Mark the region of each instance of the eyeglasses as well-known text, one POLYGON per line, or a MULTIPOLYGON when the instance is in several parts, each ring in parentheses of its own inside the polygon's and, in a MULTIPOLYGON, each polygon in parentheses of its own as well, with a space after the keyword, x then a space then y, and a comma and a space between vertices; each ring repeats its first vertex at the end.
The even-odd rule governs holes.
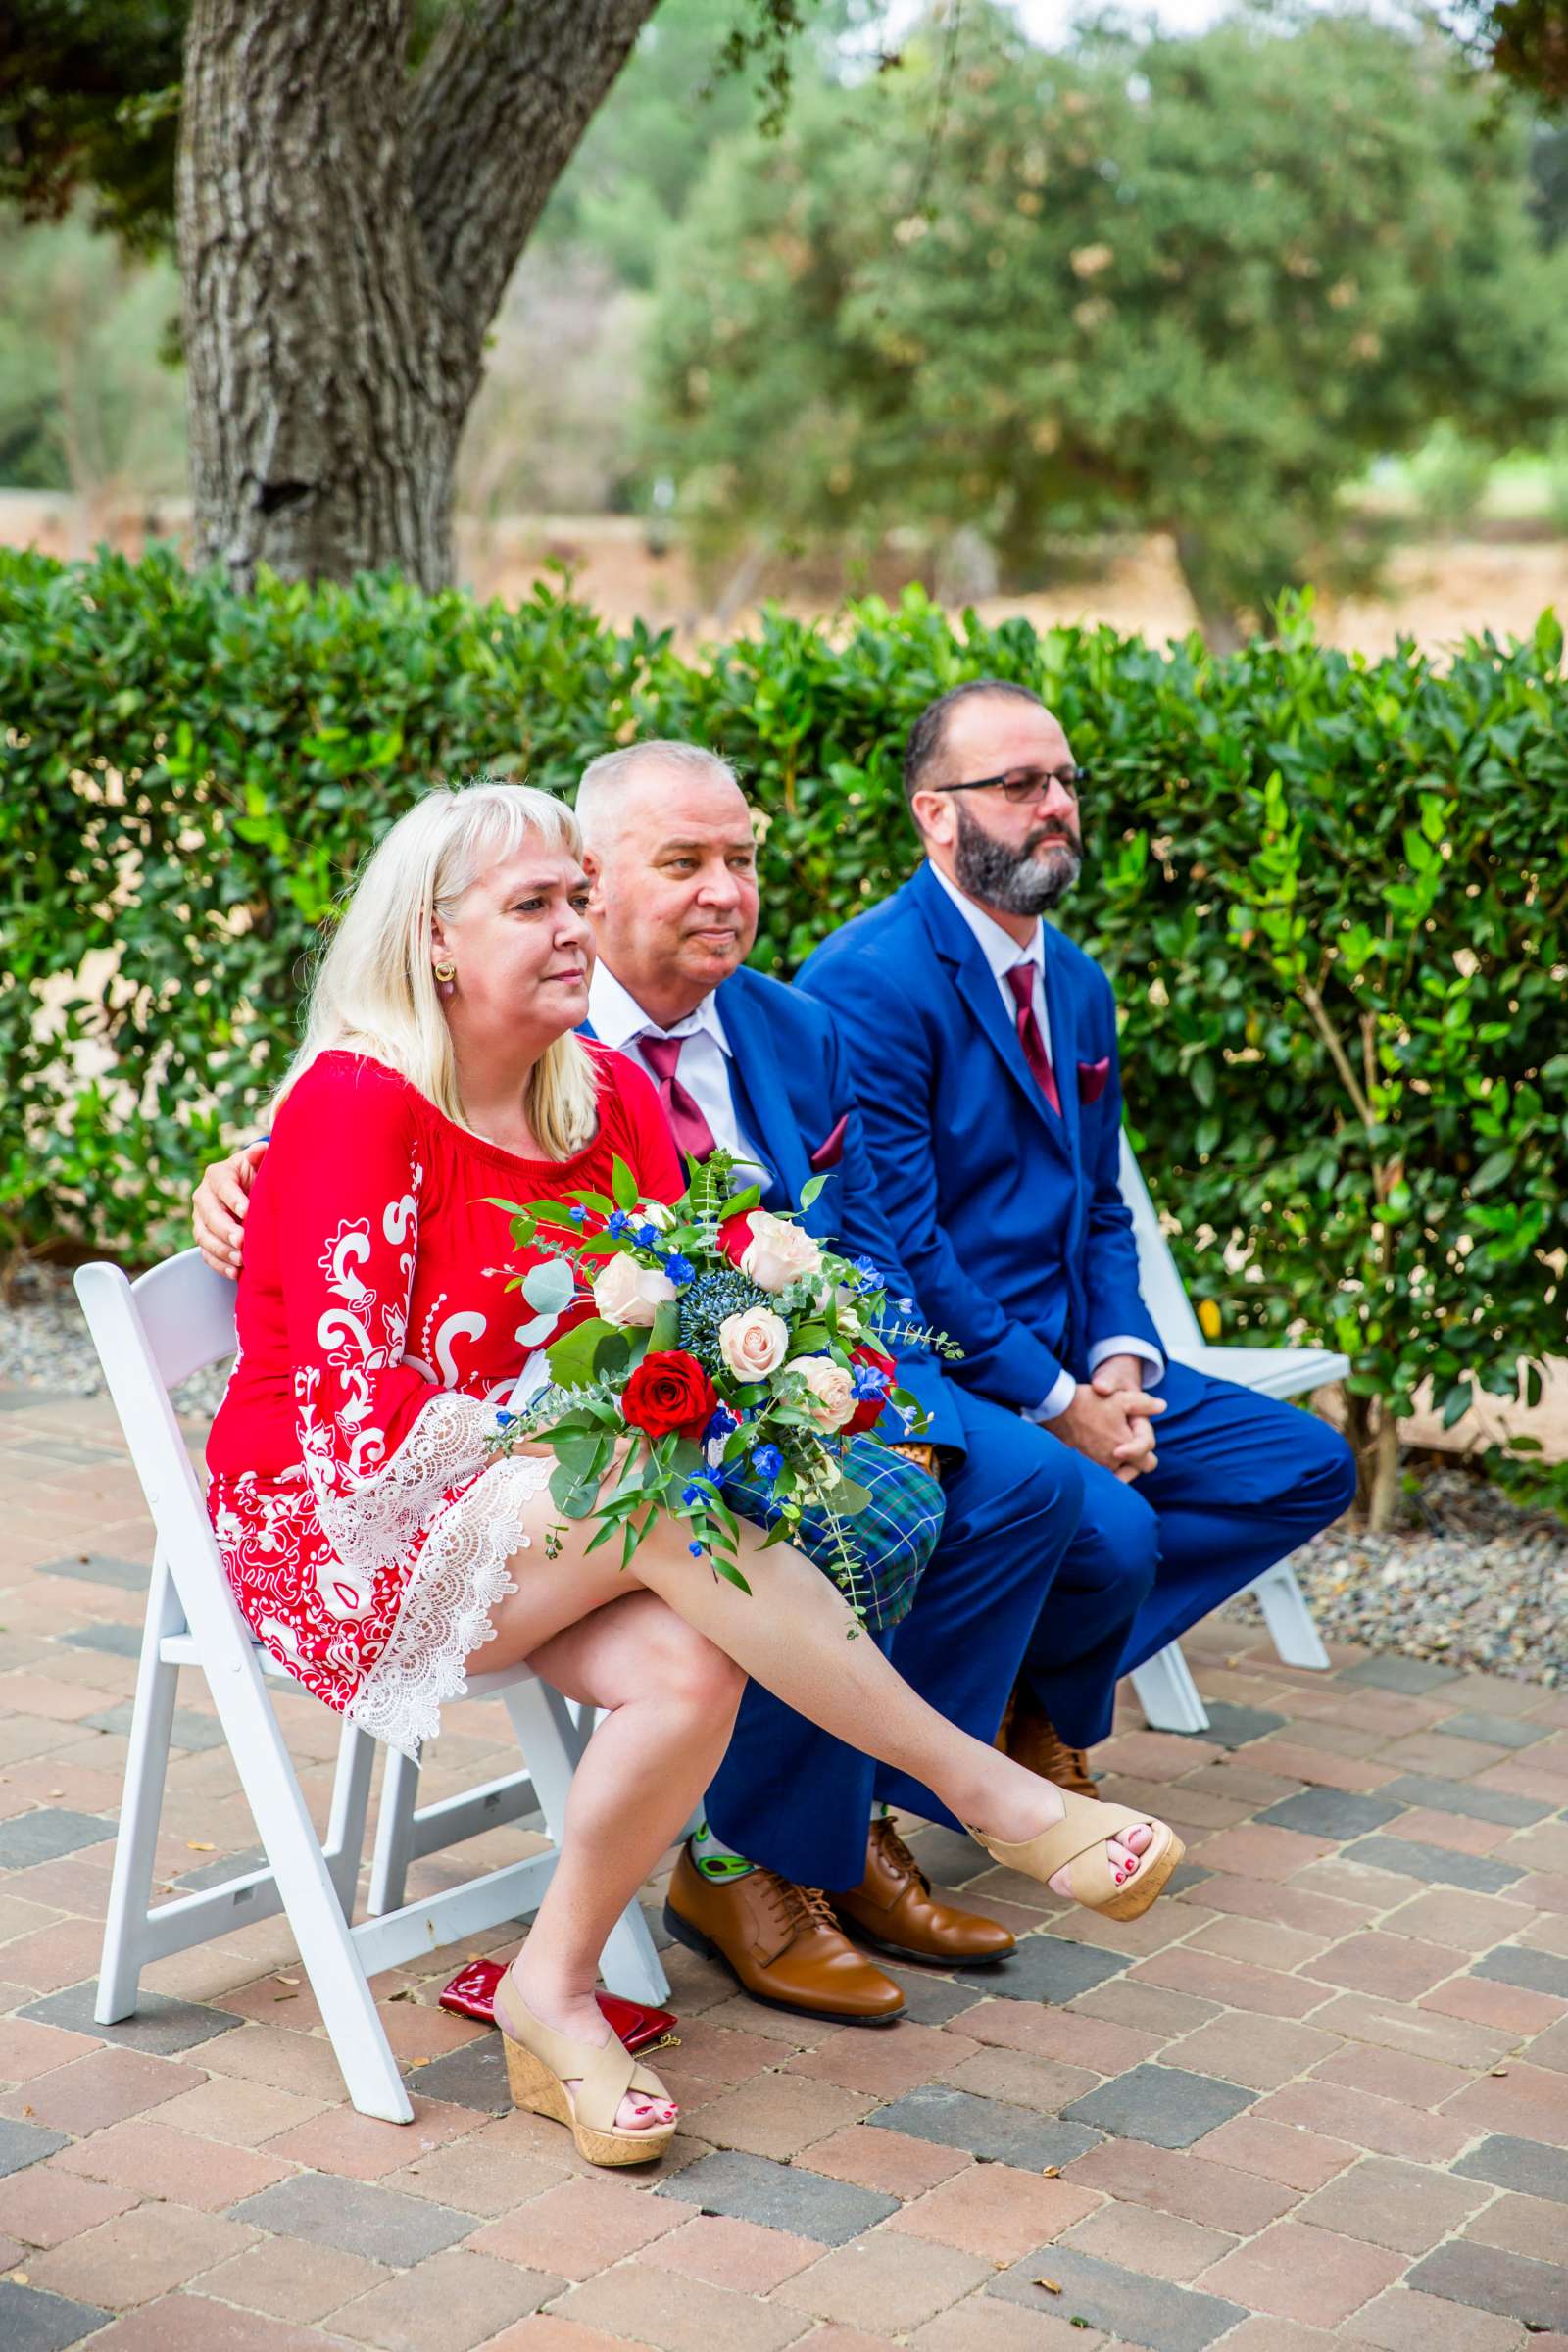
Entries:
POLYGON ((979 779, 927 788, 939 792, 955 792, 962 790, 1000 789, 1005 801, 1012 805, 1024 805, 1034 800, 1046 798, 1053 783, 1074 795, 1090 778, 1090 771, 1081 766, 1073 765, 1054 770, 1031 768, 1016 769, 979 779))

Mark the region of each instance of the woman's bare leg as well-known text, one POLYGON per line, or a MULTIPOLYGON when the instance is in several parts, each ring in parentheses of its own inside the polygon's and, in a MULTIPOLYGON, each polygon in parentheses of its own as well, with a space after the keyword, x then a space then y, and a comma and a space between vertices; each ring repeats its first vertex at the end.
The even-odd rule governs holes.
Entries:
MULTIPOLYGON (((608 1710, 587 1743, 567 1797, 560 1861, 514 1971, 521 1997, 541 2021, 576 2039, 599 2043, 609 2034, 593 1993, 603 1947, 619 1915, 681 1830, 717 1766, 728 1740, 746 1679, 734 1664, 648 1591, 632 1591, 544 1642, 530 1656, 534 1667, 563 1693, 608 1710)), ((615 2119, 623 2130, 672 2123, 674 2104, 629 2093, 615 2119)))
MULTIPOLYGON (((784 1544, 763 1551, 763 1535, 743 1521, 738 1555, 752 1589, 748 1595, 717 1577, 707 1560, 690 1556, 684 1527, 661 1513, 624 1572, 607 1560, 608 1545, 587 1553, 596 1521, 570 1523, 551 1560, 540 1538, 557 1517, 547 1494, 531 1504, 526 1522, 534 1544, 510 1563, 518 1588, 494 1612, 495 1640, 473 1655, 477 1670, 534 1656, 543 1642, 630 1586, 642 1585, 785 1703, 832 1734, 932 1787, 956 1817, 1007 1842, 1022 1842, 1060 1820, 1064 1808, 1055 1788, 956 1728, 919 1698, 869 1640, 850 1639, 855 1623, 843 1596, 817 1567, 784 1544)), ((1113 1869, 1128 1872, 1151 1841, 1146 1829, 1106 1840, 1113 1869)), ((1052 1881, 1058 1893, 1071 1894, 1066 1873, 1052 1881)))

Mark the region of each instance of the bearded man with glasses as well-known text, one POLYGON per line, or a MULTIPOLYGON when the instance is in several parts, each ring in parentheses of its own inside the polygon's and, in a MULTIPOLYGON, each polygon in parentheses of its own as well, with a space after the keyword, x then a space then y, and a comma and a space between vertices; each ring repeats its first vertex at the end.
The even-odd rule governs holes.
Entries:
MULTIPOLYGON (((830 1006, 850 1047, 883 1210, 927 1316, 965 1349, 951 1376, 1016 1411, 1045 1447, 1068 1446, 1081 1458, 1086 1505, 1021 1660, 999 1739, 1021 1763, 1091 1794, 1087 1750, 1109 1732, 1115 1682, 1337 1517, 1354 1494, 1354 1462, 1342 1438, 1313 1415, 1166 1360, 1140 1291, 1132 1221, 1117 1185, 1121 1106, 1114 998, 1104 973, 1044 918, 1076 883, 1084 859, 1078 799, 1087 780, 1056 718, 1022 685, 978 679, 945 693, 917 719, 905 753, 905 792, 925 860, 895 896, 823 941, 799 980, 830 1006)), ((917 1689, 956 1633, 933 1606, 900 1632, 894 1654, 917 1689)), ((926 1793, 884 1774, 877 1794, 930 1813, 926 1793)))

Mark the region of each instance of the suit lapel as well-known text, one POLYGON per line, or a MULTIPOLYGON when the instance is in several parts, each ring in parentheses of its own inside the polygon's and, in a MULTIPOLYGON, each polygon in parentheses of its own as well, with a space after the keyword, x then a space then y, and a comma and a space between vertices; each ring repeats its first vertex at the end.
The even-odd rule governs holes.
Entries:
POLYGON ((797 1204, 810 1173, 808 1155, 767 1022, 757 1005, 744 968, 719 985, 715 1002, 730 1049, 727 1073, 742 1124, 755 1133, 789 1205, 797 1204))
MULTIPOLYGON (((922 913, 938 956, 949 966, 960 998, 1016 1083, 1025 1100, 1057 1150, 1070 1158, 1072 1146, 1064 1119, 1053 1113, 1023 1054, 1016 1028, 1004 1004, 1001 989, 975 937, 924 864, 910 886, 919 893, 922 913)), ((1067 1103, 1060 1060, 1055 1062, 1059 1094, 1067 1103)), ((1048 998, 1054 1043, 1056 1012, 1055 998, 1048 998)), ((1048 975, 1051 961, 1048 936, 1048 975)))

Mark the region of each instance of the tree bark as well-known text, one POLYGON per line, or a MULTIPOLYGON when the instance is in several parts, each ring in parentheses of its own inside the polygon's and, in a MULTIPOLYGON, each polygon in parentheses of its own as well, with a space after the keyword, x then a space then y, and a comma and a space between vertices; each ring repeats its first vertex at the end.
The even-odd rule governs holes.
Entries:
POLYGON ((451 580, 455 461, 463 425, 482 373, 484 341, 511 272, 547 198, 658 0, 465 0, 452 6, 416 78, 407 73, 411 0, 194 0, 187 38, 177 190, 197 562, 221 565, 233 585, 249 588, 263 564, 287 577, 346 580, 362 569, 393 566, 429 590, 451 580))

